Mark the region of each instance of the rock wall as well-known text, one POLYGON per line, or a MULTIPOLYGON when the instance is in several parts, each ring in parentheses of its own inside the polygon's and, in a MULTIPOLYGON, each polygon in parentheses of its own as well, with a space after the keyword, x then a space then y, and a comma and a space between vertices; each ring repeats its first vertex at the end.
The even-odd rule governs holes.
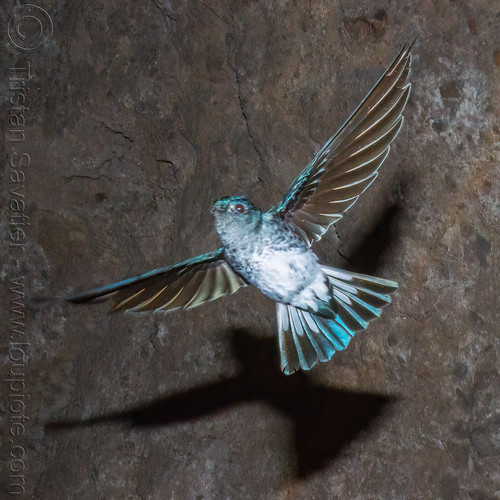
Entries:
POLYGON ((6 491, 37 499, 402 498, 494 498, 500 488, 498 468, 499 386, 499 136, 500 40, 497 9, 492 1, 244 1, 54 2, 2 8, 1 119, 4 131, 2 191, 2 380, 2 464, 6 491), (212 201, 227 194, 243 194, 265 209, 273 205, 325 141, 353 111, 406 40, 414 36, 412 90, 401 131, 375 183, 315 249, 323 262, 398 280, 401 289, 383 315, 330 362, 287 378, 279 372, 274 304, 251 287, 201 308, 164 315, 107 314, 107 305, 81 306, 33 300, 97 286, 218 248, 210 212, 212 201))

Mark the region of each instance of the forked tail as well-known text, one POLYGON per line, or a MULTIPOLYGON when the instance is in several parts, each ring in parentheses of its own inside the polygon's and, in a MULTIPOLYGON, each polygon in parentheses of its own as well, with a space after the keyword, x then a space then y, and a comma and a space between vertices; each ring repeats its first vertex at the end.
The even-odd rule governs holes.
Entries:
POLYGON ((399 287, 396 282, 388 280, 350 272, 321 265, 322 270, 327 276, 332 286, 337 307, 337 316, 333 319, 328 319, 288 305, 277 303, 277 311, 281 364, 282 371, 287 375, 291 374, 300 369, 309 370, 319 361, 323 362, 329 360, 335 352, 345 349, 356 332, 367 328, 369 322, 380 316, 383 308, 391 302, 390 295, 399 287))

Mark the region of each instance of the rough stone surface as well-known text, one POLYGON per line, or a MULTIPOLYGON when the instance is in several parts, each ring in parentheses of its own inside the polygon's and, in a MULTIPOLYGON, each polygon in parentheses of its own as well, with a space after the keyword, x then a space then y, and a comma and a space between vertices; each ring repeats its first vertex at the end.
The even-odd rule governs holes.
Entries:
POLYGON ((5 131, 2 154, 2 398, 2 478, 8 492, 25 480, 25 496, 38 499, 154 499, 497 498, 500 490, 499 463, 499 160, 500 40, 497 9, 491 0, 460 1, 217 1, 48 1, 42 2, 54 25, 51 39, 43 14, 41 27, 26 17, 17 44, 43 38, 37 50, 19 51, 5 37, 15 26, 15 8, 2 6, 1 121, 5 131), (357 336, 348 349, 312 371, 287 377, 279 373, 274 304, 251 288, 198 309, 167 315, 106 315, 106 305, 80 307, 59 303, 36 304, 32 298, 80 290, 162 266, 217 248, 209 209, 213 200, 226 194, 244 194, 266 209, 276 202, 296 175, 362 99, 403 44, 417 34, 411 80, 413 88, 402 129, 376 182, 317 247, 321 261, 398 280, 401 286, 395 300, 368 332, 357 336), (26 111, 16 111, 15 71, 30 63, 31 73, 24 90, 26 111), (25 235, 11 232, 14 213, 30 216, 25 235), (23 247, 9 247, 10 237, 17 234, 23 247), (25 179, 10 177, 22 169, 25 179))

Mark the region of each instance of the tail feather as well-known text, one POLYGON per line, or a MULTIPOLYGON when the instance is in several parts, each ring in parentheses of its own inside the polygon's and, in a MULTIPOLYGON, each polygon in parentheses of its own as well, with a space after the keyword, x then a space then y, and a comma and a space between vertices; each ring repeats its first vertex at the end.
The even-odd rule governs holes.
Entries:
POLYGON ((336 350, 328 339, 329 330, 324 328, 321 322, 322 318, 313 315, 307 312, 288 305, 277 303, 277 310, 280 350, 281 354, 281 367, 284 373, 288 375, 296 371, 300 368, 307 370, 311 369, 318 361, 328 361, 336 350))
POLYGON ((337 308, 337 316, 331 319, 315 315, 293 306, 277 303, 277 310, 281 363, 281 367, 284 373, 288 375, 300 369, 309 370, 318 362, 329 361, 335 352, 345 349, 356 332, 367 328, 370 321, 380 316, 383 308, 391 302, 390 294, 398 288, 397 282, 322 266, 323 272, 327 275, 332 287, 337 308))

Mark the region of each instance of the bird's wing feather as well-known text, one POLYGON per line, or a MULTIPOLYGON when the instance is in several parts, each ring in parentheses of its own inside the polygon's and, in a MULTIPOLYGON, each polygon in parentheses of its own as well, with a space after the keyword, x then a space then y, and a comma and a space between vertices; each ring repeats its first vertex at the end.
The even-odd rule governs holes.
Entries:
POLYGON ((392 142, 398 133, 403 123, 402 114, 410 93, 410 83, 407 82, 411 63, 411 44, 405 45, 374 87, 342 127, 326 143, 310 163, 294 181, 280 203, 271 209, 292 223, 308 242, 318 241, 331 225, 342 217, 343 213, 355 203, 359 196, 377 177, 377 171, 387 156, 392 142))
POLYGON ((182 262, 171 266, 154 270, 148 273, 65 298, 70 302, 79 303, 94 302, 111 299, 113 303, 110 312, 125 310, 139 311, 158 310, 168 310, 192 308, 225 295, 233 293, 246 284, 244 280, 234 272, 224 258, 222 248, 217 250, 182 262))

